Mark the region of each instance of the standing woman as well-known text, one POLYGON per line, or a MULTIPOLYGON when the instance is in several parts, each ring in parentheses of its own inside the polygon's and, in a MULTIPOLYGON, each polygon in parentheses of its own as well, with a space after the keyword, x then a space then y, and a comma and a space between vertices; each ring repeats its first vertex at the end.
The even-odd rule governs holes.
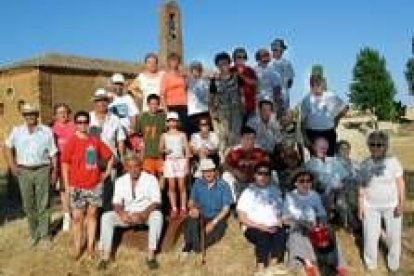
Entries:
POLYGON ((75 134, 68 142, 62 155, 62 170, 65 187, 69 192, 70 196, 70 206, 72 213, 74 248, 74 252, 73 256, 75 260, 79 259, 82 253, 85 241, 87 243, 88 256, 93 257, 94 253, 94 244, 96 233, 97 224, 98 208, 102 206, 102 191, 104 180, 110 176, 113 163, 113 155, 109 147, 98 138, 89 134, 88 129, 90 121, 90 114, 84 111, 80 111, 75 114, 74 119, 76 126, 76 130, 75 134), (101 172, 102 163, 106 163, 105 170, 101 172))
POLYGON ((183 130, 188 134, 187 128, 190 124, 188 116, 187 91, 186 79, 181 69, 181 60, 179 55, 175 53, 171 53, 168 57, 167 64, 167 71, 163 76, 161 80, 160 90, 161 102, 161 107, 165 108, 170 112, 174 112, 178 113, 180 122, 184 128, 183 130))
POLYGON ((307 145, 312 154, 313 154, 311 146, 317 138, 323 137, 329 142, 328 156, 334 156, 337 137, 336 128, 341 118, 345 115, 348 110, 348 107, 338 96, 331 92, 323 91, 323 78, 319 75, 313 75, 310 79, 310 92, 302 101, 300 106, 301 112, 301 119, 302 128, 305 132, 305 136, 307 145))
POLYGON ((61 166, 61 156, 66 144, 69 140, 75 133, 76 129, 74 124, 70 117, 71 113, 71 109, 67 104, 63 103, 57 103, 54 108, 54 113, 55 119, 53 123, 52 130, 55 137, 58 150, 58 179, 56 187, 59 191, 62 205, 63 213, 64 211, 62 230, 64 231, 68 231, 70 227, 70 217, 68 197, 68 192, 65 188, 62 177, 61 166))
POLYGON ((367 142, 371 155, 362 163, 360 168, 361 184, 359 188, 358 214, 363 223, 363 252, 364 260, 368 270, 373 270, 377 268, 377 261, 378 245, 381 229, 381 220, 385 221, 385 228, 388 244, 388 250, 387 261, 388 267, 393 273, 399 269, 401 252, 401 244, 402 216, 405 197, 405 183, 403 177, 403 169, 397 158, 387 154, 389 143, 389 137, 384 131, 374 131, 368 137, 367 142))
POLYGON ((164 177, 167 179, 168 187, 168 195, 171 208, 171 218, 177 218, 178 215, 185 217, 187 213, 187 189, 185 185, 185 179, 188 173, 189 161, 190 156, 191 156, 189 144, 187 137, 184 132, 181 132, 178 127, 179 123, 179 115, 175 112, 168 112, 166 119, 167 131, 161 135, 159 149, 165 156, 163 172, 164 177), (180 207, 177 203, 177 195, 176 188, 178 184, 178 191, 179 189, 180 207))
POLYGON ((140 104, 139 107, 142 112, 145 112, 149 110, 148 105, 147 97, 152 94, 159 95, 160 91, 161 80, 164 74, 164 71, 160 71, 158 67, 158 56, 154 53, 148 53, 145 57, 144 61, 145 63, 143 72, 141 72, 133 82, 129 88, 129 90, 132 90, 139 100, 140 104))

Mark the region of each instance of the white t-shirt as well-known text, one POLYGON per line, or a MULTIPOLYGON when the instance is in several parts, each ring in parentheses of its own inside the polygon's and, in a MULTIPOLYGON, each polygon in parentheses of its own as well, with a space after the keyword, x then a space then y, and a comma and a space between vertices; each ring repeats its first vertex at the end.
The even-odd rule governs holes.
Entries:
POLYGON ((305 122, 305 126, 307 129, 320 130, 324 130, 333 129, 335 126, 335 119, 338 115, 346 106, 346 105, 339 97, 334 94, 330 92, 323 92, 321 96, 316 96, 312 94, 308 94, 302 101, 301 106, 301 120, 305 122))
POLYGON ((201 149, 202 148, 206 148, 210 150, 216 150, 218 149, 219 141, 218 135, 214 132, 210 131, 209 136, 205 139, 203 138, 199 132, 195 133, 191 135, 190 145, 197 150, 201 149))
POLYGON ((266 98, 269 99, 274 99, 274 89, 278 87, 283 88, 283 84, 282 79, 280 75, 272 66, 268 66, 264 68, 260 66, 256 66, 254 69, 257 75, 258 79, 258 100, 266 98))
POLYGON ((396 206, 398 202, 398 193, 396 183, 396 179, 403 176, 403 169, 400 163, 396 157, 388 157, 378 162, 374 162, 372 158, 368 158, 362 162, 360 172, 360 177, 363 187, 365 187, 365 205, 369 207, 392 208, 396 206))
POLYGON ((89 127, 91 132, 98 131, 99 136, 104 143, 110 148, 114 156, 118 156, 117 153, 116 143, 122 141, 126 141, 126 135, 123 129, 119 118, 111 113, 108 113, 105 120, 102 125, 101 125, 97 119, 94 111, 90 111, 90 123, 89 127))
POLYGON ((147 97, 152 94, 160 95, 160 85, 162 77, 163 77, 164 71, 159 71, 158 73, 153 75, 143 72, 139 74, 135 80, 139 88, 142 92, 143 96, 143 112, 148 111, 147 101, 147 97))
POLYGON ((209 83, 207 79, 201 78, 198 79, 190 78, 188 80, 187 102, 188 106, 188 115, 193 115, 208 112, 208 101, 209 87, 209 83))
POLYGON ((135 186, 134 194, 132 188, 132 180, 130 174, 127 173, 117 179, 115 182, 113 199, 112 200, 113 204, 123 205, 125 211, 133 213, 136 212, 142 212, 152 204, 155 203, 161 204, 161 195, 158 183, 157 178, 151 174, 142 171, 138 180, 135 186))
POLYGON ((133 98, 128 94, 124 94, 120 96, 115 96, 113 100, 109 105, 109 109, 111 113, 115 115, 119 118, 121 123, 124 128, 129 129, 131 124, 130 118, 135 116, 139 114, 138 109, 136 104, 133 98))
POLYGON ((317 179, 327 193, 333 189, 341 188, 344 183, 342 182, 349 174, 342 164, 338 161, 336 157, 325 157, 325 161, 322 161, 320 158, 312 157, 305 163, 305 167, 314 173, 317 179))
POLYGON ((326 212, 322 204, 319 194, 312 190, 310 190, 308 194, 302 195, 298 193, 297 188, 286 195, 283 211, 283 216, 289 219, 299 221, 303 221, 315 223, 317 217, 326 217, 326 212))
POLYGON ((257 186, 252 184, 242 192, 237 204, 237 210, 241 211, 246 213, 248 219, 256 223, 262 224, 271 227, 279 225, 281 214, 282 216, 283 200, 280 191, 273 185, 269 185, 263 188, 257 186))

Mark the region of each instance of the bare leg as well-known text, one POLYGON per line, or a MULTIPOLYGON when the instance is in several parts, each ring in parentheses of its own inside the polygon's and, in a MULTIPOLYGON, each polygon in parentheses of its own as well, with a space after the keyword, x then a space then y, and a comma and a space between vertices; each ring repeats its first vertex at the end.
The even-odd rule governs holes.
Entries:
POLYGON ((97 207, 93 205, 89 205, 88 204, 86 217, 87 225, 86 230, 87 228, 87 249, 89 254, 93 256, 94 250, 94 245, 96 233, 97 223, 97 207))
POLYGON ((187 200, 187 194, 185 182, 185 177, 181 178, 178 178, 178 184, 180 195, 180 199, 181 205, 180 205, 182 210, 186 210, 187 200))
POLYGON ((82 242, 84 238, 83 237, 84 232, 83 228, 84 224, 84 218, 85 218, 84 214, 85 210, 83 209, 73 209, 72 213, 73 229, 74 249, 74 258, 76 259, 80 257, 83 243, 82 242))
POLYGON ((162 176, 164 175, 159 175, 158 179, 160 190, 163 191, 165 187, 165 185, 166 179, 162 176))
POLYGON ((171 207, 173 211, 175 210, 176 212, 177 208, 177 202, 176 187, 176 183, 175 178, 167 178, 168 184, 168 195, 171 207))
POLYGON ((68 213, 69 213, 69 209, 68 198, 67 193, 64 191, 60 191, 60 197, 62 205, 62 210, 65 214, 68 213))

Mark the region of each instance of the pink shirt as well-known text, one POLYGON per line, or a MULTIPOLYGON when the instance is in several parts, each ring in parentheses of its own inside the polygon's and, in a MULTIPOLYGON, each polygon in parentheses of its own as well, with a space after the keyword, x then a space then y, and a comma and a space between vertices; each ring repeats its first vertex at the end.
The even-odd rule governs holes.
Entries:
POLYGON ((64 123, 58 122, 56 121, 53 125, 52 129, 56 139, 56 143, 60 154, 63 152, 65 146, 69 140, 75 133, 76 129, 75 128, 75 124, 71 121, 66 122, 68 123, 64 123))

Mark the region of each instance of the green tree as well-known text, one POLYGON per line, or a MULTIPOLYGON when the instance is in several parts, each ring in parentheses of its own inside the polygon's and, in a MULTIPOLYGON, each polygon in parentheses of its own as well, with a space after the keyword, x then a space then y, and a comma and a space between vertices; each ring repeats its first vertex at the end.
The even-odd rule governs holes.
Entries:
POLYGON ((406 65, 405 76, 408 83, 409 90, 410 94, 414 96, 414 58, 410 58, 407 62, 406 65))
POLYGON ((395 111, 394 97, 396 93, 394 83, 389 73, 386 68, 386 62, 384 58, 379 55, 378 51, 367 47, 362 49, 357 56, 356 63, 353 70, 353 79, 350 88, 349 100, 357 109, 364 110, 369 110, 377 116, 381 120, 388 120, 395 119, 397 115, 395 111))

